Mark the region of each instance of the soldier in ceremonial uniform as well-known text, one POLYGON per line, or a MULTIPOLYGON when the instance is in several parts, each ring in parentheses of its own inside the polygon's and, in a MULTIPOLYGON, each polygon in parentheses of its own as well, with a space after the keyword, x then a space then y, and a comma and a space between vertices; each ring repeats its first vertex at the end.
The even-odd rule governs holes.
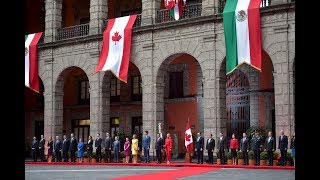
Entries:
POLYGON ((262 147, 262 137, 260 136, 258 131, 256 129, 255 134, 254 136, 253 136, 251 141, 252 149, 254 153, 255 165, 258 166, 260 165, 260 154, 262 147))

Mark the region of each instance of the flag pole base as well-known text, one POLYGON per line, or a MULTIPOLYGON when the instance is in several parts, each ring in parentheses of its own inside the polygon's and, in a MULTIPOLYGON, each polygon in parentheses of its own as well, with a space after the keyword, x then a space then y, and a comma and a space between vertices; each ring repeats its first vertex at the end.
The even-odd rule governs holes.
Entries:
POLYGON ((190 152, 186 152, 185 159, 185 163, 191 163, 192 161, 191 153, 190 152))

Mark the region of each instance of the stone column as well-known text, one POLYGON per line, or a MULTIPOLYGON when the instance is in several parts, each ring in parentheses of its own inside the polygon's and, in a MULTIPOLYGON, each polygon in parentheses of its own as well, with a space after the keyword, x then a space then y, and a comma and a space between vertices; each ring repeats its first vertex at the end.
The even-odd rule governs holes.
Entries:
POLYGON ((100 94, 101 92, 100 79, 101 74, 99 73, 96 74, 92 76, 89 76, 89 80, 90 86, 89 90, 90 94, 90 121, 91 119, 90 126, 90 135, 92 135, 94 140, 96 138, 96 134, 99 133, 100 133, 100 137, 104 136, 105 134, 106 133, 102 133, 102 129, 101 110, 101 105, 100 94))
MULTIPOLYGON (((204 16, 212 15, 216 12, 214 12, 215 8, 216 0, 202 0, 202 10, 201 15, 204 16)), ((187 2, 188 4, 188 1, 187 2)))
MULTIPOLYGON (((51 95, 52 100, 52 112, 53 119, 50 121, 48 122, 51 123, 51 128, 49 123, 49 126, 51 131, 52 138, 55 139, 55 135, 56 137, 58 135, 62 140, 63 130, 63 99, 64 93, 60 91, 55 91, 50 95, 46 95, 46 98, 47 96, 49 100, 51 95)), ((46 128, 46 124, 45 122, 45 126, 46 128)))
POLYGON ((100 99, 101 104, 99 107, 101 116, 102 128, 103 137, 105 137, 106 132, 108 132, 111 136, 110 127, 110 86, 111 74, 109 73, 104 73, 100 72, 101 76, 102 76, 101 78, 100 85, 99 85, 101 89, 100 94, 101 92, 100 99))
POLYGON ((108 0, 90 0, 90 26, 89 33, 90 35, 103 33, 102 32, 103 24, 103 20, 109 18, 107 17, 108 11, 108 0))
POLYGON ((62 15, 61 14, 62 8, 62 4, 63 0, 46 0, 45 3, 45 14, 46 12, 45 20, 45 24, 44 43, 56 41, 55 40, 55 39, 57 35, 57 29, 60 28, 61 28, 62 15))
POLYGON ((162 0, 142 0, 142 7, 141 22, 141 26, 149 25, 154 24, 156 16, 157 10, 158 9, 160 9, 161 1, 162 0))

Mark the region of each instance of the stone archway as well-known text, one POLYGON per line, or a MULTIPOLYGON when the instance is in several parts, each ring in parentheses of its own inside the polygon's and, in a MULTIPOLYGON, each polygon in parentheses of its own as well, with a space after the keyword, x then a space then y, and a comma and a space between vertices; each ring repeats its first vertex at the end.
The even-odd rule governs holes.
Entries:
MULTIPOLYGON (((185 152, 184 141, 185 126, 189 118, 190 125, 195 138, 196 132, 204 132, 204 123, 203 98, 203 85, 202 81, 203 77, 203 72, 199 63, 196 58, 186 53, 178 53, 170 56, 162 62, 157 72, 156 83, 156 103, 156 112, 157 120, 155 125, 162 124, 163 126, 161 133, 169 133, 173 134, 173 140, 175 143, 174 157, 177 157, 185 152)), ((159 132, 158 126, 156 131, 159 132)))

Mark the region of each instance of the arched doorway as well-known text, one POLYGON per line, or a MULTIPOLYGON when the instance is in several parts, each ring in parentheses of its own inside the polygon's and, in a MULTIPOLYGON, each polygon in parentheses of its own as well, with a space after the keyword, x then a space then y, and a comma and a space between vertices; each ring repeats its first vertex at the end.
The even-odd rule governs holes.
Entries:
POLYGON ((133 134, 137 134, 141 148, 142 148, 142 134, 143 136, 142 127, 143 127, 142 120, 142 78, 139 70, 135 64, 129 61, 128 78, 127 84, 121 81, 109 71, 105 72, 103 79, 102 86, 102 107, 106 107, 102 111, 103 120, 102 124, 102 136, 105 137, 105 134, 108 132, 114 140, 114 136, 119 136, 119 139, 122 144, 124 143, 126 137, 132 137, 133 134))
POLYGON ((240 137, 250 126, 250 97, 249 90, 250 88, 248 79, 245 74, 240 71, 236 69, 236 70, 231 73, 227 75, 226 91, 227 121, 227 137, 231 137, 232 134, 235 133, 236 137, 240 137))
POLYGON ((180 54, 174 54, 163 61, 157 73, 156 85, 157 101, 157 120, 156 125, 161 122, 163 125, 163 131, 165 139, 165 133, 170 133, 172 136, 174 144, 173 154, 173 158, 184 157, 186 149, 185 151, 184 139, 186 124, 189 120, 194 140, 197 132, 204 132, 203 96, 203 87, 202 80, 203 76, 201 67, 197 60, 189 54, 182 53, 180 54))
POLYGON ((108 0, 108 19, 119 17, 136 14, 141 14, 142 10, 142 0, 134 0, 126 1, 112 0, 108 0))
POLYGON ((90 134, 90 91, 89 80, 86 74, 82 69, 78 67, 73 66, 66 69, 59 75, 56 87, 56 91, 59 95, 63 95, 63 98, 56 98, 56 108, 58 112, 63 111, 62 117, 55 118, 57 122, 62 121, 62 126, 61 130, 63 135, 65 134, 69 138, 71 133, 74 133, 74 135, 77 139, 82 138, 83 142, 86 143, 90 134))
POLYGON ((39 78, 39 93, 37 93, 30 89, 26 87, 25 86, 24 92, 25 102, 24 100, 25 114, 25 157, 30 157, 31 153, 31 144, 33 137, 36 137, 39 141, 42 134, 43 136, 44 134, 44 96, 43 94, 44 90, 44 86, 42 81, 40 77, 39 78))
POLYGON ((229 139, 231 135, 234 132, 240 139, 243 132, 251 133, 254 130, 259 130, 262 136, 267 136, 268 131, 272 131, 275 136, 275 109, 273 67, 272 62, 268 54, 264 51, 262 51, 262 61, 261 72, 246 64, 241 65, 230 74, 226 75, 226 62, 225 58, 221 64, 219 75, 219 95, 220 93, 219 101, 222 106, 225 104, 225 112, 222 107, 220 112, 220 131, 226 133, 229 139))

